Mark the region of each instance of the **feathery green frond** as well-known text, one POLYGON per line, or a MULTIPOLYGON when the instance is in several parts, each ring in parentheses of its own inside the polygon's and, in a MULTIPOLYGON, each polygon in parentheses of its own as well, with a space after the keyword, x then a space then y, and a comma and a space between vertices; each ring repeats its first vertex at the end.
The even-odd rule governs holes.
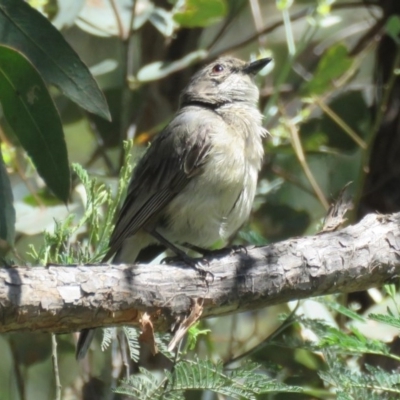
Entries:
POLYGON ((104 351, 107 349, 115 338, 115 328, 113 327, 105 327, 107 328, 103 328, 103 336, 101 346, 101 350, 104 351))
POLYGON ((127 327, 123 326, 123 331, 127 340, 129 350, 131 359, 136 362, 139 362, 140 350, 139 338, 140 334, 137 328, 127 327))

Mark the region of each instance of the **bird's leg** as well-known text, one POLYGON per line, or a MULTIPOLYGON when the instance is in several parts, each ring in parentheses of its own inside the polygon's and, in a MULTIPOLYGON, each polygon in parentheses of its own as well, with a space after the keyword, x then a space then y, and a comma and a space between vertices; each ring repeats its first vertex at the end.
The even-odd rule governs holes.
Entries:
MULTIPOLYGON (((188 255, 182 250, 173 244, 164 237, 158 232, 154 229, 148 231, 149 235, 150 234, 162 244, 176 254, 178 258, 182 260, 189 265, 194 269, 199 272, 203 275, 205 272, 203 269, 198 267, 198 262, 193 258, 188 255)), ((162 260, 165 261, 173 261, 175 257, 168 257, 162 260)))
POLYGON ((213 251, 213 250, 206 249, 186 242, 181 245, 186 248, 194 251, 204 256, 206 256, 210 255, 213 251))
POLYGON ((243 245, 233 245, 229 248, 224 248, 212 250, 206 249, 186 242, 181 245, 204 256, 209 256, 213 254, 215 255, 222 254, 223 254, 230 250, 232 254, 237 253, 244 251, 247 255, 247 250, 245 246, 243 245))
POLYGON ((191 262, 188 263, 193 263, 193 259, 189 256, 182 250, 169 241, 158 232, 155 229, 147 231, 162 244, 170 250, 174 252, 178 257, 182 258, 185 262, 187 262, 189 258, 191 262))
POLYGON ((232 245, 231 248, 232 254, 239 253, 245 253, 246 256, 248 253, 247 247, 244 245, 240 244, 238 245, 232 245))

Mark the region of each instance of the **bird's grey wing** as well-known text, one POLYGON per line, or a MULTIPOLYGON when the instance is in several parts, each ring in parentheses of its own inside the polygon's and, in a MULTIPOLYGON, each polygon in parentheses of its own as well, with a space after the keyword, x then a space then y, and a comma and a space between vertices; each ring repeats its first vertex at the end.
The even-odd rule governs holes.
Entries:
POLYGON ((179 114, 161 133, 152 144, 137 166, 129 186, 127 196, 118 216, 117 222, 110 240, 110 249, 104 259, 108 259, 120 249, 125 239, 133 235, 148 222, 151 218, 156 216, 188 183, 195 175, 201 173, 202 167, 206 161, 211 147, 210 134, 213 125, 204 121, 199 124, 190 124, 190 115, 179 116, 179 114), (196 127, 191 129, 191 125, 196 127))

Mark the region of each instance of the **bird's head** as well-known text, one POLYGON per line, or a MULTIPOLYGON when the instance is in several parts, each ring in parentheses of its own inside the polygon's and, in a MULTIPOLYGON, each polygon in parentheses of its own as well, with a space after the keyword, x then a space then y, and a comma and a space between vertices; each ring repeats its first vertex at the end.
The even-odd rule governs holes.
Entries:
POLYGON ((269 58, 264 58, 249 63, 233 57, 222 57, 204 67, 195 74, 191 79, 188 85, 182 93, 181 98, 181 106, 196 103, 201 103, 215 107, 232 103, 246 103, 252 105, 257 103, 259 95, 258 89, 252 78, 265 66, 272 60, 269 58))

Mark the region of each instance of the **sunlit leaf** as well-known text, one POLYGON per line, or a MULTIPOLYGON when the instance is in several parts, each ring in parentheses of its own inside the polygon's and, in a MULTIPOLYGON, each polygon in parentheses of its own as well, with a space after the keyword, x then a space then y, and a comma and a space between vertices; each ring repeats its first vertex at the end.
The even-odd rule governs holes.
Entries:
POLYGON ((353 60, 349 57, 347 48, 343 44, 339 44, 328 49, 319 62, 314 74, 313 79, 307 83, 304 88, 307 95, 321 95, 331 88, 334 80, 342 76, 345 72, 349 70, 353 62, 353 60))
POLYGON ((57 29, 42 15, 22 0, 0 0, 0 43, 4 44, 17 49, 29 59, 47 82, 56 86, 67 96, 83 108, 110 120, 110 115, 106 101, 96 82, 86 66, 72 48, 68 44, 57 29))
POLYGON ((174 22, 172 14, 163 9, 159 7, 155 7, 150 15, 149 20, 158 30, 162 34, 166 37, 170 37, 174 30, 174 22))
POLYGON ((385 26, 385 29, 388 35, 398 44, 400 43, 399 34, 400 36, 400 17, 396 15, 392 15, 388 20, 385 26))
POLYGON ((360 322, 365 323, 365 318, 358 314, 354 311, 346 307, 345 307, 336 301, 329 300, 325 298, 320 298, 322 299, 318 299, 319 302, 325 305, 352 320, 360 322))
POLYGON ((276 2, 276 6, 279 11, 280 9, 280 11, 289 9, 292 5, 293 4, 293 0, 277 0, 276 2))
POLYGON ((227 11, 226 0, 185 0, 183 8, 174 15, 174 20, 180 25, 184 27, 205 27, 217 22, 226 15, 227 11))
POLYGON ((137 75, 137 80, 141 82, 147 82, 157 80, 164 78, 169 75, 185 68, 197 61, 205 58, 208 53, 204 50, 200 50, 189 53, 181 59, 173 62, 169 62, 157 61, 149 64, 140 69, 137 75))
POLYGON ((67 151, 60 118, 47 88, 40 75, 29 61, 20 53, 8 47, 0 47, 0 100, 4 115, 6 119, 21 143, 32 159, 39 173, 51 190, 62 200, 66 202, 68 198, 70 189, 70 176, 67 151))
POLYGON ((51 20, 53 25, 58 29, 67 28, 74 24, 79 14, 85 3, 85 0, 57 0, 57 12, 55 17, 51 20))

